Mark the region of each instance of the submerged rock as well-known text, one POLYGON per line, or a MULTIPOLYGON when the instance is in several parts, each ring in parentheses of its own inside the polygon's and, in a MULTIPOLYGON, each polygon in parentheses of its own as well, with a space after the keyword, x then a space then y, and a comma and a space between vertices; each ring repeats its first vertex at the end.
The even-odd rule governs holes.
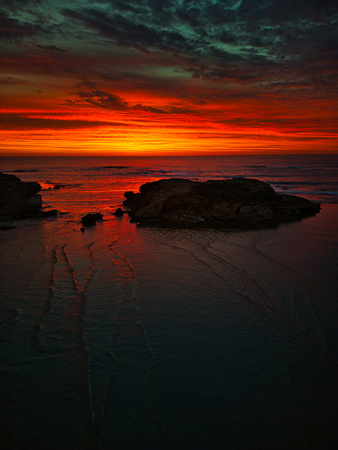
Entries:
POLYGON ((7 226, 6 225, 2 225, 1 227, 0 225, 0 230, 2 231, 6 231, 11 230, 17 228, 15 225, 11 225, 7 226))
POLYGON ((122 217, 124 215, 124 211, 120 208, 118 208, 113 212, 113 216, 114 215, 117 217, 122 217))
POLYGON ((91 226, 95 225, 98 220, 102 220, 103 216, 103 214, 101 213, 89 213, 83 217, 82 216, 81 221, 84 226, 91 226))
POLYGON ((41 195, 37 193, 41 190, 41 186, 35 182, 24 182, 19 178, 11 174, 0 173, 0 220, 10 220, 34 217, 40 217, 44 215, 41 210, 42 204, 41 195))
MULTIPOLYGON (((57 217, 59 213, 59 211, 55 209, 51 210, 50 210, 43 212, 43 213, 45 217, 57 217)), ((65 213, 61 213, 59 214, 63 214, 65 213)))
POLYGON ((152 224, 168 226, 196 226, 223 228, 244 228, 268 226, 291 220, 295 220, 319 212, 321 205, 300 197, 276 193, 272 187, 266 183, 255 179, 238 178, 226 180, 210 180, 206 182, 197 182, 185 179, 176 179, 172 178, 144 184, 140 188, 140 193, 126 192, 124 204, 128 210, 131 220, 144 224, 152 224))

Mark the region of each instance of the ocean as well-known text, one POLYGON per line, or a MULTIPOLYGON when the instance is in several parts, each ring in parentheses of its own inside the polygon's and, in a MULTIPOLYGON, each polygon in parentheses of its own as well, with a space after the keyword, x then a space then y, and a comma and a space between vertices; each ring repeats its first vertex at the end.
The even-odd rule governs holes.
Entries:
POLYGON ((57 209, 62 213, 55 218, 14 221, 15 228, 0 232, 0 443, 1 449, 202 449, 332 449, 337 447, 338 303, 338 155, 242 155, 238 156, 154 157, 0 157, 0 171, 14 174, 26 181, 37 181, 41 184, 44 209, 57 209), (278 192, 299 195, 321 203, 321 213, 300 221, 264 230, 242 231, 167 229, 139 226, 112 214, 123 202, 124 191, 137 191, 142 184, 164 178, 187 178, 201 181, 241 176, 267 181, 278 192), (104 220, 82 232, 80 218, 88 212, 102 212, 104 220))

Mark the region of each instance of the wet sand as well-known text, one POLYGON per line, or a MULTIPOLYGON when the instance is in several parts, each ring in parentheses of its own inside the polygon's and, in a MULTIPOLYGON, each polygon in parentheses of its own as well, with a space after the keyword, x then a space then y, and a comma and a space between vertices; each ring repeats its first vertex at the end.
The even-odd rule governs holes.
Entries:
POLYGON ((0 234, 0 318, 0 388, 2 448, 49 448, 202 449, 209 448, 324 449, 334 448, 336 442, 337 396, 337 327, 338 205, 325 205, 319 215, 296 223, 282 225, 276 229, 234 232, 139 228, 122 219, 112 217, 81 234, 79 223, 62 218, 46 221, 28 220, 0 234))

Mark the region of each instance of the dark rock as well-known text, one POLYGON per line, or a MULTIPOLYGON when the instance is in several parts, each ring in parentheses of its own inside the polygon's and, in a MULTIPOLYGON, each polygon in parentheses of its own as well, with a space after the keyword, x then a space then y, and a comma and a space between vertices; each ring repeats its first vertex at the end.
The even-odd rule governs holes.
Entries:
POLYGON ((117 217, 122 217, 124 215, 124 211, 120 208, 117 208, 113 214, 114 215, 117 217))
POLYGON ((136 194, 132 191, 126 191, 124 195, 124 196, 129 200, 133 199, 136 194))
POLYGON ((33 217, 41 217, 41 211, 42 202, 41 195, 37 193, 41 190, 41 186, 35 182, 24 182, 19 178, 11 174, 0 173, 0 220, 4 220, 21 219, 33 217))
POLYGON ((82 217, 81 221, 84 226, 91 226, 95 225, 98 220, 102 220, 103 214, 101 213, 89 213, 82 217))
POLYGON ((232 228, 244 228, 268 226, 289 220, 295 220, 319 212, 321 206, 304 198, 282 194, 277 194, 271 186, 264 182, 254 179, 236 178, 227 180, 210 180, 206 182, 196 182, 184 179, 166 179, 141 185, 139 193, 126 192, 124 204, 128 209, 131 220, 144 224, 150 224, 176 226, 194 226, 232 228))
POLYGON ((85 228, 83 225, 80 229, 80 230, 82 233, 85 232, 85 228))
POLYGON ((2 231, 6 231, 11 230, 17 228, 17 227, 13 225, 14 226, 9 226, 11 225, 7 226, 3 225, 4 226, 0 226, 0 230, 2 231))
POLYGON ((45 211, 44 213, 43 213, 45 217, 57 217, 58 213, 58 210, 54 209, 52 210, 45 211))
POLYGON ((69 185, 59 184, 55 184, 53 188, 55 190, 57 190, 66 188, 70 188, 70 186, 69 185))

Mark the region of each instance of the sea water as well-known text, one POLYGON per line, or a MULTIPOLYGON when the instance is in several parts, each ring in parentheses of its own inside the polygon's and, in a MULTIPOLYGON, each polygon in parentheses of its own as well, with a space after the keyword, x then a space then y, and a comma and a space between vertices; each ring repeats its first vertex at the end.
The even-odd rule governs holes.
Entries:
POLYGON ((90 200, 90 205, 98 207, 113 203, 121 203, 125 190, 137 191, 140 185, 163 178, 188 178, 193 180, 204 181, 208 179, 224 179, 238 177, 257 178, 272 185, 276 191, 303 196, 312 200, 330 203, 338 203, 338 155, 244 155, 230 156, 151 157, 19 157, 0 157, 0 170, 17 175, 23 180, 39 181, 45 190, 57 184, 65 185, 73 189, 61 192, 59 196, 54 192, 49 194, 44 191, 44 201, 63 204, 69 200, 73 210, 82 213, 90 200), (82 210, 82 203, 86 204, 82 210))
POLYGON ((334 155, 276 156, 243 156, 139 158, 125 157, 1 158, 0 170, 41 184, 44 207, 62 212, 56 219, 15 221, 16 228, 0 233, 0 378, 1 447, 7 449, 225 449, 319 449, 334 448, 336 443, 337 389, 338 231, 338 157, 334 155), (178 177, 196 180, 225 179, 240 176, 265 180, 279 192, 299 195, 322 203, 321 212, 313 217, 272 229, 240 232, 143 228, 129 222, 128 217, 117 218, 111 213, 122 204, 124 191, 138 191, 141 184, 164 178, 178 177), (104 220, 82 233, 80 219, 87 212, 102 212, 104 220))

